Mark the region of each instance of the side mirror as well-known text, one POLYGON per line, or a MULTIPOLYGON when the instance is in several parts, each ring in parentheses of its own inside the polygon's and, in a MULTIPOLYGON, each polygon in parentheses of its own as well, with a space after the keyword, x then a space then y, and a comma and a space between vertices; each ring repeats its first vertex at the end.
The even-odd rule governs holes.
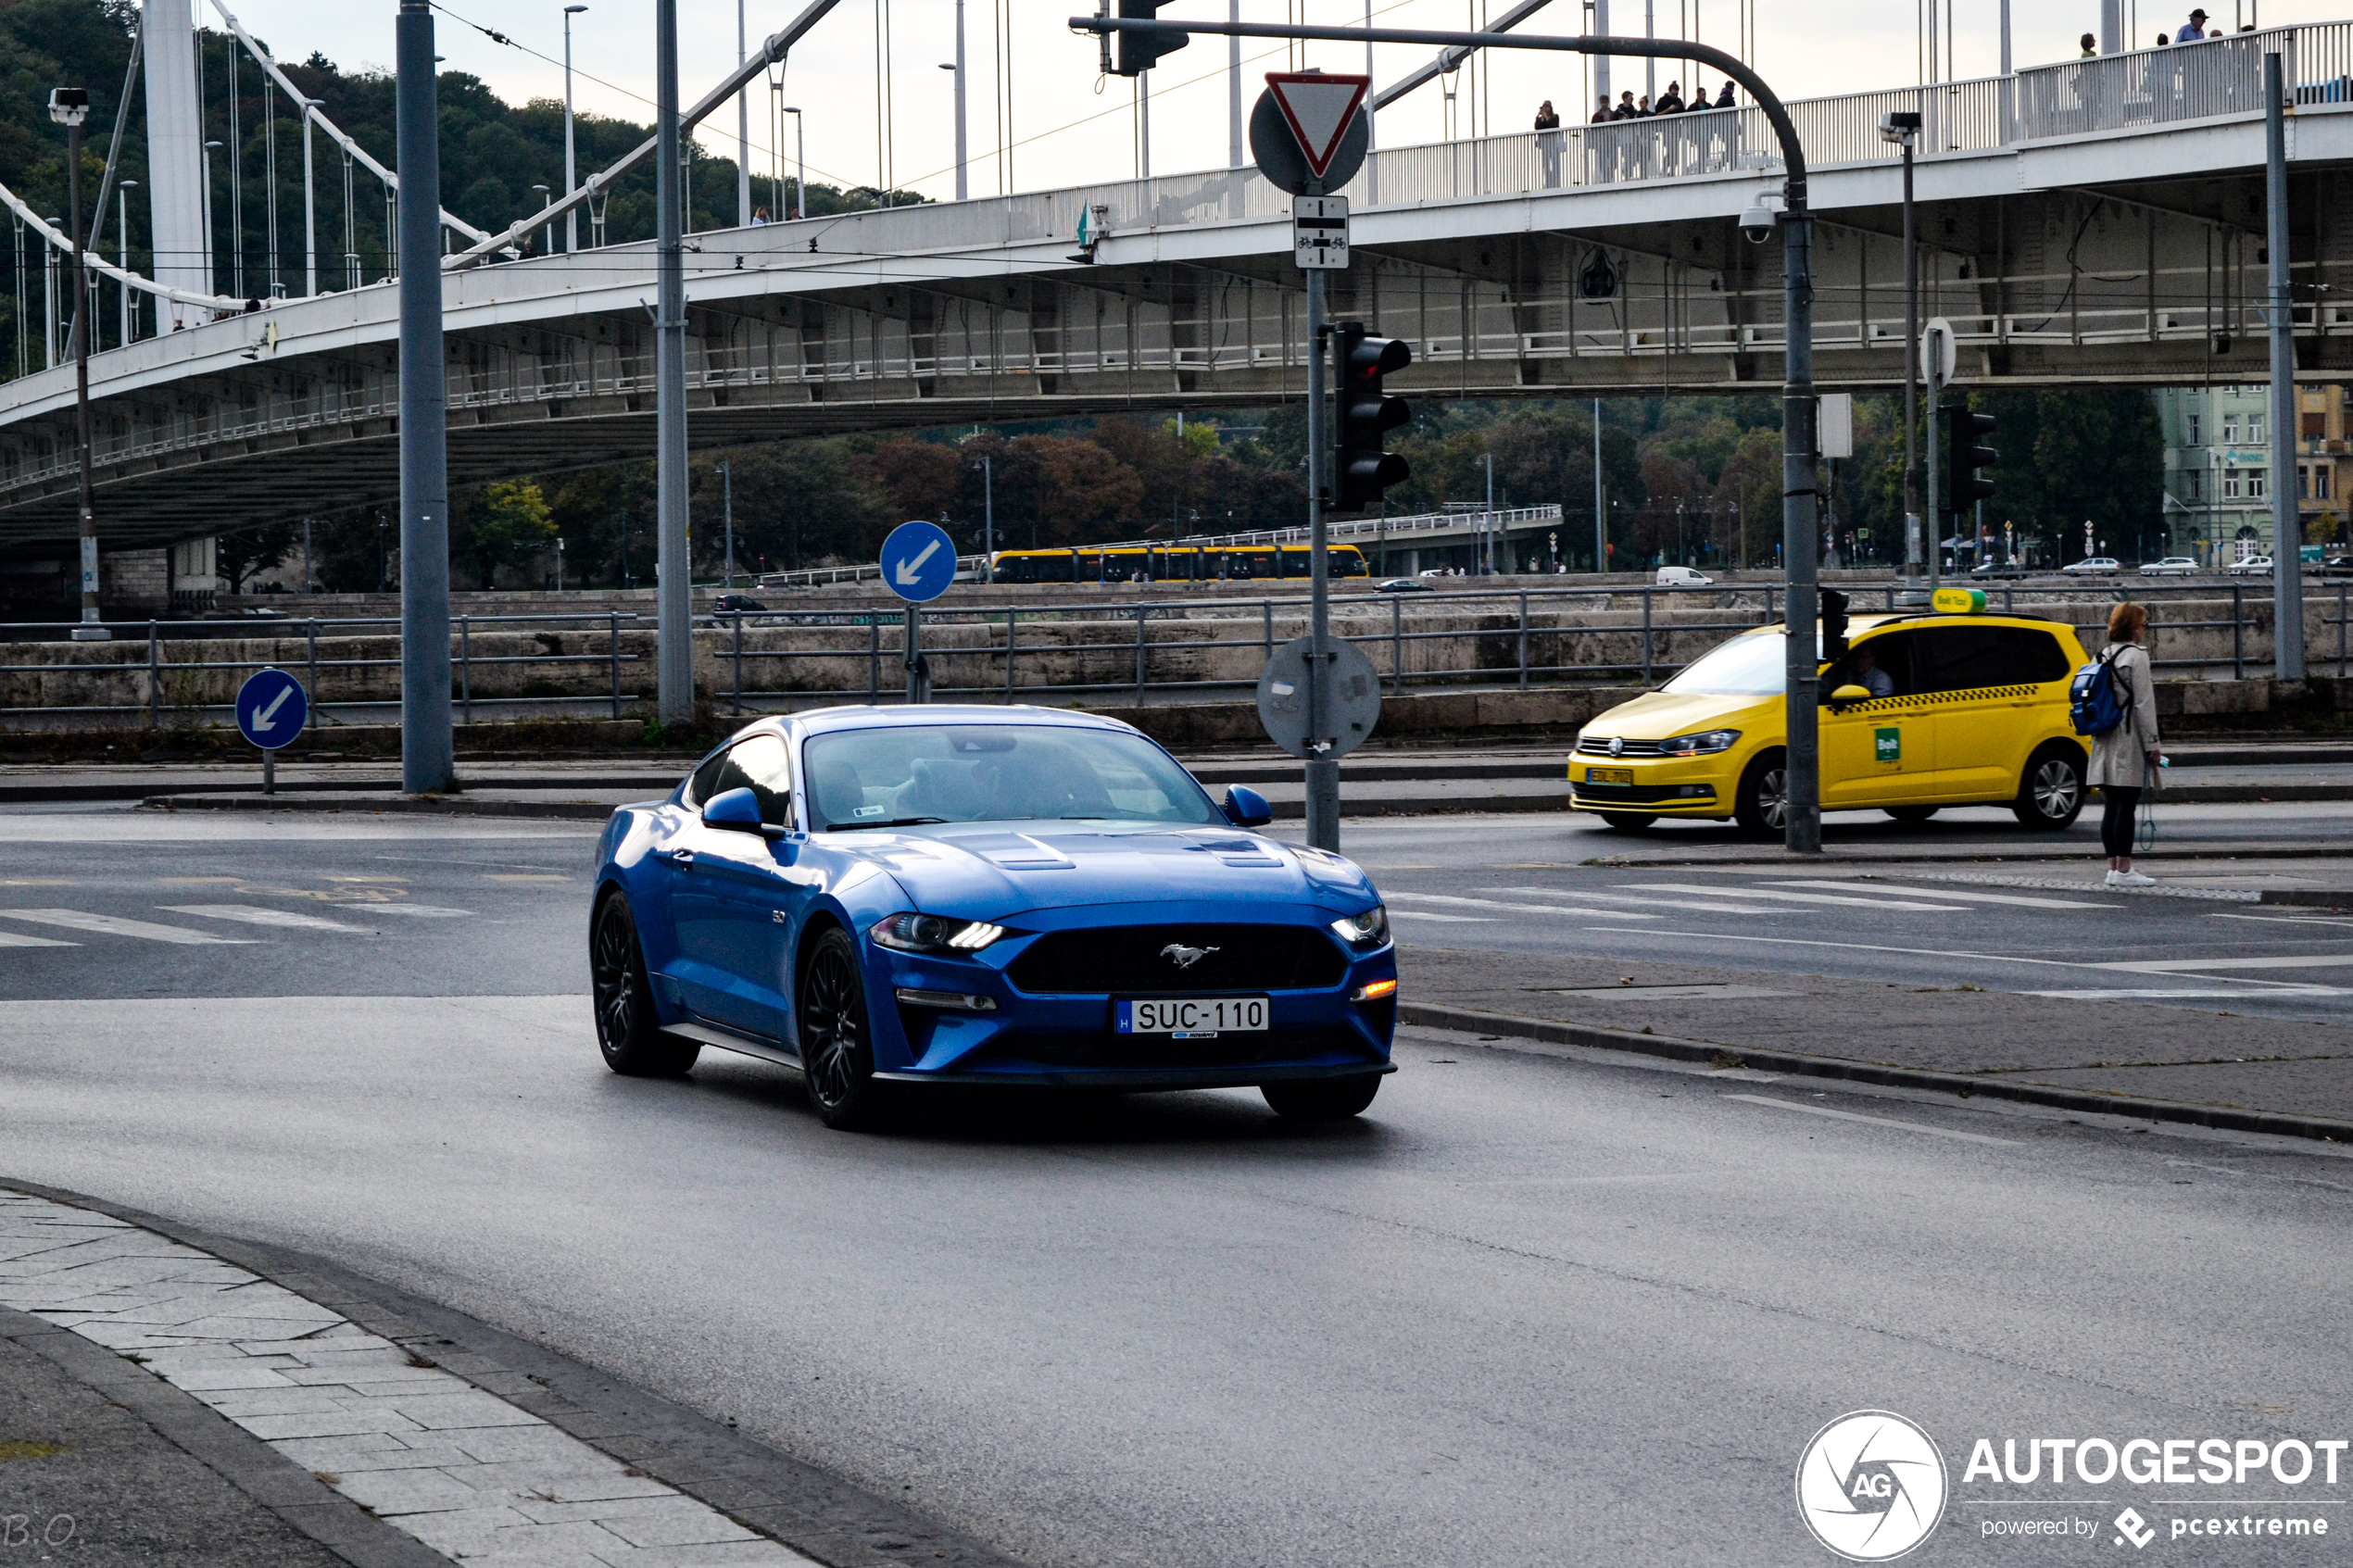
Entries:
POLYGON ((704 806, 701 816, 702 823, 708 828, 758 834, 762 832, 760 804, 755 792, 748 787, 738 787, 717 795, 704 806))
POLYGON ((1872 694, 1867 687, 1852 684, 1846 684, 1835 688, 1830 695, 1828 701, 1834 711, 1840 709, 1848 705, 1872 700, 1872 694))
POLYGON ((1233 824, 1239 827, 1254 827, 1265 825, 1273 821, 1273 813, 1265 799, 1256 792, 1242 786, 1229 786, 1223 807, 1224 813, 1233 824))

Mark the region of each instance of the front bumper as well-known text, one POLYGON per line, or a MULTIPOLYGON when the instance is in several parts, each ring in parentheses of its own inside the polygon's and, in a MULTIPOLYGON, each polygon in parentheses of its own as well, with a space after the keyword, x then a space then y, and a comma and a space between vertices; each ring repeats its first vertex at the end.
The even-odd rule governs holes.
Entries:
POLYGON ((1572 809, 1715 816, 1727 815, 1737 772, 1727 773, 1720 757, 1613 760, 1578 756, 1567 766, 1572 809), (1623 774, 1631 782, 1597 784, 1588 777, 1593 771, 1623 774))

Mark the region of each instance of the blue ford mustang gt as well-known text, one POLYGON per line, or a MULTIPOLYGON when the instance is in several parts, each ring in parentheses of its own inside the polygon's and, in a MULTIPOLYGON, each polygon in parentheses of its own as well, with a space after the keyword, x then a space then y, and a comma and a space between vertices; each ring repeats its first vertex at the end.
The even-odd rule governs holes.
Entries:
POLYGON ((597 1026, 607 1064, 625 1074, 677 1075, 709 1045, 799 1068, 820 1118, 837 1128, 871 1124, 902 1086, 925 1084, 1089 1085, 1127 1091, 1255 1085, 1278 1115, 1327 1120, 1354 1116, 1369 1106, 1390 1064, 1397 969, 1385 910, 1364 872, 1341 858, 1242 832, 1270 820, 1263 799, 1236 787, 1221 808, 1168 753, 1125 723, 1051 709, 924 707, 830 709, 755 722, 705 759, 667 799, 618 809, 600 841, 589 942, 597 1026))

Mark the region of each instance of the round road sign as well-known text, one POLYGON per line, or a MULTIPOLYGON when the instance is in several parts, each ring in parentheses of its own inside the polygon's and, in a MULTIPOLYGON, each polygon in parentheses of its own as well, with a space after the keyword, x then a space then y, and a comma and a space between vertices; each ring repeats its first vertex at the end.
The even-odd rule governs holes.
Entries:
POLYGON ((235 719, 243 737, 258 747, 272 751, 292 743, 307 724, 308 698, 299 682, 292 675, 271 667, 256 671, 241 686, 235 703, 235 719))
POLYGON ((1308 679, 1312 640, 1302 636, 1278 648, 1270 659, 1258 684, 1257 703, 1264 728, 1277 745, 1294 756, 1308 759, 1334 759, 1356 748, 1374 732, 1380 708, 1379 677, 1368 659, 1352 644, 1335 637, 1330 645, 1334 659, 1328 677, 1332 682, 1331 716, 1334 731, 1328 748, 1316 754, 1309 746, 1308 679))
POLYGON ((953 581, 958 560, 951 538, 935 523, 912 520, 897 527, 887 537, 879 555, 883 580, 888 589, 902 599, 925 604, 944 595, 953 581))

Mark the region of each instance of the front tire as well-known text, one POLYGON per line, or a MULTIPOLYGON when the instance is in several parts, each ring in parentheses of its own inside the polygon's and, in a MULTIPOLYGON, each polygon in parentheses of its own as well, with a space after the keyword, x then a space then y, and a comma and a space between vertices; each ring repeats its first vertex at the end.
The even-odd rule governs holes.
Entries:
POLYGON ((1932 806, 1908 805, 1884 808, 1886 815, 1897 822, 1906 823, 1919 823, 1927 822, 1936 815, 1940 808, 1932 806))
POLYGON ((803 965, 798 990, 799 1039, 809 1098, 821 1122, 833 1130, 860 1130, 878 1123, 887 1089, 875 1081, 870 1021, 865 986, 854 943, 841 928, 831 927, 819 935, 803 965))
POLYGON ((1600 812, 1603 822, 1610 829, 1621 832, 1639 832, 1649 828, 1657 819, 1656 814, 1616 811, 1600 812))
POLYGON ((1784 832, 1787 819, 1788 791, 1785 754, 1780 749, 1762 751, 1743 771, 1735 801, 1735 818, 1741 831, 1748 836, 1761 838, 1776 837, 1784 832))
POLYGON ((598 1042, 605 1061, 613 1072, 629 1076, 673 1077, 685 1074, 698 1060, 700 1046, 667 1035, 661 1029, 634 918, 623 894, 613 888, 598 903, 592 920, 590 948, 592 989, 598 1042))
POLYGON ((1366 1074, 1338 1078, 1288 1081, 1261 1085, 1260 1091, 1270 1109, 1280 1118, 1302 1121, 1341 1121, 1358 1116, 1371 1105, 1380 1086, 1381 1074, 1366 1074))
POLYGON ((2029 760, 2022 775, 2020 791, 2012 806, 2013 813, 2024 826, 2044 831, 2062 831, 2072 824, 2082 809, 2086 794, 2084 755, 2080 748, 2065 742, 2055 742, 2037 751, 2029 760))

